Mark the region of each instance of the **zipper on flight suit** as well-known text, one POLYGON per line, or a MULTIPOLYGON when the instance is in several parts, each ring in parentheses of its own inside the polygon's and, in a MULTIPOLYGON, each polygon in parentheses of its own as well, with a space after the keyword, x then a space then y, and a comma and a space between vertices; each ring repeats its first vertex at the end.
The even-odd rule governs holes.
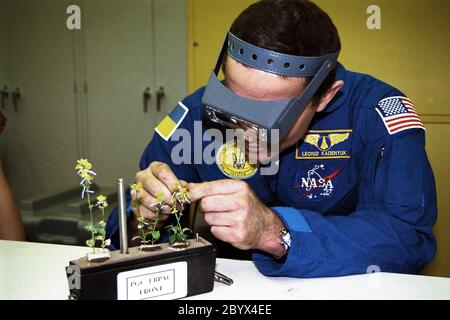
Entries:
POLYGON ((378 168, 380 162, 384 155, 385 148, 383 145, 377 156, 375 167, 375 175, 376 173, 376 172, 378 168))
MULTIPOLYGON (((372 192, 374 199, 375 197, 375 195, 379 194, 377 186, 377 182, 380 178, 381 179, 383 178, 379 176, 377 180, 377 174, 380 164, 381 161, 384 156, 385 148, 383 145, 377 155, 377 157, 375 162, 375 166, 372 181, 372 192)), ((380 199, 375 199, 376 201, 380 199)))

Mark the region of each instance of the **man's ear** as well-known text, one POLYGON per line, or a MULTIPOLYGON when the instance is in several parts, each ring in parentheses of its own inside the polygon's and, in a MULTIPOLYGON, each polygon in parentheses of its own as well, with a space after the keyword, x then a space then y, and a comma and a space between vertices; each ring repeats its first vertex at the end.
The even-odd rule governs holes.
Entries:
POLYGON ((335 82, 334 83, 331 88, 330 87, 322 97, 317 107, 316 112, 320 112, 324 111, 330 102, 344 85, 344 81, 340 80, 335 82))

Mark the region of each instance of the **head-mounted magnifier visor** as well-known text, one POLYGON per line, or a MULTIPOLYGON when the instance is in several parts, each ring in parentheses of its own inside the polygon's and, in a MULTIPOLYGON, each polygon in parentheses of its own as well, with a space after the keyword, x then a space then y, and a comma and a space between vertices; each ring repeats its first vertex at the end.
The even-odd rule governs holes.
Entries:
POLYGON ((256 46, 239 39, 230 32, 228 32, 216 65, 211 74, 202 99, 207 116, 213 121, 229 128, 253 129, 259 132, 263 139, 269 139, 271 129, 278 129, 280 140, 287 134, 327 76, 336 65, 339 52, 319 57, 313 57, 297 56, 279 53, 256 46), (282 76, 295 77, 314 77, 299 97, 288 99, 271 101, 253 100, 237 95, 225 86, 217 77, 226 54, 246 66, 282 76))

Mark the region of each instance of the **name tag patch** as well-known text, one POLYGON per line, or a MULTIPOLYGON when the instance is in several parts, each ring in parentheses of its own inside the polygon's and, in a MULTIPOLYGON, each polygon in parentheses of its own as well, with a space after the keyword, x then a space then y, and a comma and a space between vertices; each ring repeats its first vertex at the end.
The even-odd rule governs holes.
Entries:
POLYGON ((352 130, 349 129, 345 130, 314 130, 308 131, 303 140, 297 145, 296 156, 295 156, 297 160, 305 159, 309 160, 314 159, 347 159, 351 158, 350 150, 350 146, 352 130))

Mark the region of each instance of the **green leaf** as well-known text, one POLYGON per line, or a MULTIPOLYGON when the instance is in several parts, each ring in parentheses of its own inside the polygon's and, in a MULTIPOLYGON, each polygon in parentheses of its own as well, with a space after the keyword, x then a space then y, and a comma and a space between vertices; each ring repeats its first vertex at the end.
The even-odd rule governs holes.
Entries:
POLYGON ((158 240, 160 237, 160 232, 156 230, 151 232, 152 237, 154 240, 158 240))
POLYGON ((86 245, 91 248, 95 246, 95 240, 93 239, 88 239, 90 240, 86 240, 86 245))
POLYGON ((105 237, 106 236, 106 232, 105 229, 101 228, 98 228, 97 231, 101 236, 105 237))
POLYGON ((139 228, 137 229, 142 229, 146 226, 145 225, 143 222, 140 222, 137 227, 139 228))
POLYGON ((85 230, 87 230, 89 232, 96 232, 96 229, 94 225, 90 224, 89 224, 85 226, 85 230))
POLYGON ((177 240, 180 242, 186 242, 187 238, 186 235, 180 233, 178 234, 177 235, 177 240))
POLYGON ((104 237, 105 236, 99 235, 95 237, 95 241, 96 240, 104 241, 104 237))
POLYGON ((176 240, 176 239, 175 235, 171 235, 169 238, 169 243, 171 244, 175 242, 176 240))
POLYGON ((183 228, 183 233, 187 232, 192 233, 192 230, 191 229, 186 227, 187 228, 183 228))

